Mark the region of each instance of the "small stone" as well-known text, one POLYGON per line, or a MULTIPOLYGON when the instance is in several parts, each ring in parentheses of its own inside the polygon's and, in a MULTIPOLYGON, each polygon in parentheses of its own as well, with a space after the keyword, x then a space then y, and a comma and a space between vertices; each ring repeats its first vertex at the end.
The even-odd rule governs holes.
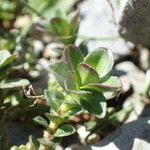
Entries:
POLYGON ((143 72, 138 68, 131 62, 129 61, 124 61, 126 62, 119 63, 116 67, 117 70, 121 71, 126 73, 126 77, 128 78, 133 87, 136 92, 141 93, 142 90, 144 85, 145 73, 143 72))

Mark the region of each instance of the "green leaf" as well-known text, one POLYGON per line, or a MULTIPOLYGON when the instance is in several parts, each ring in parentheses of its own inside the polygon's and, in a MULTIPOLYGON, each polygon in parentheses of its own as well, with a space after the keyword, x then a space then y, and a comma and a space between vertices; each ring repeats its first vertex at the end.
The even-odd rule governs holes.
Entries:
POLYGON ((64 85, 64 81, 67 76, 69 75, 69 71, 67 66, 64 62, 60 61, 60 62, 55 63, 51 65, 50 64, 50 69, 55 76, 60 86, 64 89, 65 89, 64 85))
POLYGON ((78 70, 81 80, 81 84, 84 85, 92 83, 96 83, 99 82, 99 76, 95 70, 89 65, 84 63, 80 63, 78 66, 78 70))
POLYGON ((64 51, 64 57, 65 61, 69 67, 71 74, 72 72, 73 77, 78 85, 80 85, 80 77, 78 72, 77 69, 78 64, 83 61, 84 57, 82 53, 78 47, 71 45, 69 45, 69 47, 68 45, 64 51))
POLYGON ((65 118, 64 118, 61 116, 59 116, 53 115, 49 113, 45 113, 45 115, 49 120, 54 122, 58 125, 64 122, 65 118))
POLYGON ((33 118, 34 121, 39 124, 47 128, 48 128, 48 124, 46 120, 42 117, 40 116, 36 116, 38 117, 33 118))
POLYGON ((50 105, 51 109, 53 109, 56 113, 58 111, 61 104, 59 101, 55 101, 58 99, 61 99, 63 97, 61 93, 56 91, 54 91, 44 90, 44 96, 46 99, 48 104, 50 105))
POLYGON ((0 83, 0 89, 12 88, 25 86, 30 84, 30 82, 26 79, 13 79, 15 80, 10 80, 3 82, 0 83))
POLYGON ((63 19, 58 17, 53 17, 55 18, 52 18, 50 23, 50 27, 53 33, 57 36, 65 36, 69 35, 69 33, 68 29, 69 25, 67 21, 63 19))
POLYGON ((71 75, 67 76, 67 77, 64 82, 65 87, 66 91, 72 90, 76 90, 77 88, 75 81, 71 75))
POLYGON ((77 11, 72 13, 69 15, 69 29, 70 27, 69 31, 70 35, 72 35, 76 33, 77 33, 79 25, 79 12, 77 11))
POLYGON ((84 60, 84 62, 90 65, 96 70, 99 75, 100 78, 102 78, 106 76, 108 74, 109 74, 112 69, 114 62, 113 56, 111 51, 110 51, 105 48, 100 48, 96 49, 95 51, 93 51, 86 56, 84 60))
POLYGON ((121 86, 122 86, 121 82, 117 77, 111 76, 109 79, 102 83, 87 84, 87 85, 80 87, 80 89, 87 90, 85 89, 90 89, 96 91, 104 92, 109 91, 117 91, 121 90, 121 86))
POLYGON ((77 35, 67 35, 69 36, 65 36, 55 37, 60 41, 65 45, 72 44, 74 44, 77 37, 77 35))
POLYGON ((94 114, 95 116, 99 118, 103 118, 105 116, 106 112, 106 100, 102 93, 94 92, 90 93, 92 94, 81 95, 81 98, 79 100, 80 105, 86 110, 90 113, 94 114))
MULTIPOLYGON (((83 112, 83 109, 80 105, 76 104, 70 104, 70 109, 66 112, 64 113, 62 117, 68 117, 76 115, 78 115, 83 112)), ((69 105, 69 104, 68 103, 68 105, 69 105)))
POLYGON ((43 138, 38 138, 37 141, 42 144, 52 148, 53 150, 55 148, 56 144, 59 144, 49 140, 47 140, 43 138))
POLYGON ((56 131, 53 136, 56 137, 63 137, 68 136, 74 134, 76 130, 75 129, 73 126, 69 125, 63 125, 59 127, 56 131))
POLYGON ((16 57, 15 53, 14 55, 10 55, 12 54, 8 51, 6 50, 0 50, 0 68, 5 66, 11 63, 16 57))

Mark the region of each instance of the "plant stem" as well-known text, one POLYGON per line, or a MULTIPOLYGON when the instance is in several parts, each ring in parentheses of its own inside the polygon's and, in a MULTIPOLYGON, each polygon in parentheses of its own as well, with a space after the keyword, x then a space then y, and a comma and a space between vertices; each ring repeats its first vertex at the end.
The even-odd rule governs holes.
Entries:
POLYGON ((7 134, 5 122, 5 111, 4 110, 0 110, 0 117, 1 115, 0 120, 0 149, 3 150, 1 149, 5 150, 8 150, 9 149, 8 146, 7 134))

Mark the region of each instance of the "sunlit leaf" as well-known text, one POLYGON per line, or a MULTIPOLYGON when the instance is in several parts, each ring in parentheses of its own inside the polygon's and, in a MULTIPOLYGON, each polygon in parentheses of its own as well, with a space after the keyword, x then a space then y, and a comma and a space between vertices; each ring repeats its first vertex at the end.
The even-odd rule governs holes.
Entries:
POLYGON ((53 136, 56 137, 63 137, 71 135, 75 133, 75 131, 76 131, 74 127, 70 125, 63 125, 58 128, 53 136))
POLYGON ((13 79, 15 80, 10 80, 3 82, 0 83, 0 89, 12 88, 25 86, 30 84, 30 82, 26 79, 13 79))
POLYGON ((80 63, 78 66, 78 70, 81 80, 81 84, 84 85, 92 83, 96 83, 99 82, 99 76, 95 70, 89 65, 84 63, 80 63))
POLYGON ((39 124, 47 128, 48 128, 48 124, 46 120, 42 117, 40 116, 36 116, 38 117, 33 118, 34 121, 39 124))
POLYGON ((6 50, 0 50, 0 68, 5 66, 11 63, 16 57, 15 53, 14 55, 10 55, 12 54, 8 51, 6 50))
POLYGON ((113 56, 111 51, 106 49, 107 48, 100 48, 96 49, 95 51, 93 51, 86 56, 84 60, 84 62, 92 66, 98 73, 100 78, 102 78, 106 76, 108 74, 109 74, 112 69, 114 62, 113 56))

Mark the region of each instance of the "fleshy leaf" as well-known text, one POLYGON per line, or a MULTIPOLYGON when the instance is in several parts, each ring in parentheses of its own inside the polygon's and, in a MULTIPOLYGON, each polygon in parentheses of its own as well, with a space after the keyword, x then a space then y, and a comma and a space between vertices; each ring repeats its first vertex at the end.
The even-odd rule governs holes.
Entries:
POLYGON ((12 88, 25 86, 30 84, 30 82, 26 79, 13 79, 15 80, 10 80, 3 82, 0 83, 0 89, 12 88))
POLYGON ((92 94, 82 95, 80 100, 79 98, 79 102, 82 107, 90 113, 94 114, 95 116, 99 118, 103 118, 105 116, 106 112, 106 100, 102 93, 96 93, 98 92, 93 93, 92 91, 92 94))
POLYGON ((81 84, 84 85, 92 83, 96 83, 99 82, 99 76, 95 70, 89 65, 84 63, 80 63, 78 66, 78 70, 81 80, 81 84))
POLYGON ((48 124, 46 120, 42 117, 40 116, 36 116, 38 117, 33 118, 34 121, 39 124, 47 128, 48 128, 48 124))
POLYGON ((76 131, 74 127, 70 125, 63 125, 58 128, 53 136, 56 137, 63 137, 71 135, 75 133, 75 131, 76 131))
POLYGON ((80 77, 78 72, 77 69, 78 64, 83 61, 84 57, 82 53, 78 47, 71 45, 69 45, 69 47, 68 45, 64 51, 64 59, 67 64, 69 68, 71 73, 72 73, 73 77, 79 86, 80 84, 80 77))
POLYGON ((51 109, 53 109, 56 113, 58 111, 61 104, 58 100, 57 102, 56 100, 61 98, 62 97, 61 93, 56 92, 58 91, 53 91, 45 90, 44 93, 44 95, 46 99, 48 104, 50 105, 51 109))
POLYGON ((68 27, 69 25, 67 21, 61 18, 57 17, 53 18, 52 18, 50 23, 51 27, 51 29, 55 34, 57 36, 65 36, 69 35, 68 27))
POLYGON ((60 61, 58 62, 51 65, 50 64, 50 68, 52 72, 55 76, 60 86, 64 89, 65 87, 64 86, 64 82, 65 78, 69 75, 69 71, 67 66, 64 62, 60 61))
POLYGON ((100 78, 102 78, 106 76, 112 69, 114 62, 113 56, 111 51, 106 49, 107 48, 100 48, 96 49, 95 51, 93 51, 86 56, 84 60, 84 62, 90 65, 96 70, 99 75, 100 78))
POLYGON ((0 50, 0 68, 9 64, 10 64, 16 57, 15 53, 14 55, 10 55, 12 54, 8 51, 6 50, 0 50))
POLYGON ((80 87, 80 89, 87 90, 85 89, 90 89, 94 91, 98 91, 102 92, 109 91, 117 91, 121 90, 121 86, 122 86, 121 82, 117 77, 111 76, 109 79, 102 83, 87 84, 87 85, 80 87))
POLYGON ((62 123, 63 121, 64 123, 65 118, 64 118, 60 116, 53 115, 49 113, 45 113, 45 115, 49 120, 54 122, 58 124, 57 125, 62 123))

